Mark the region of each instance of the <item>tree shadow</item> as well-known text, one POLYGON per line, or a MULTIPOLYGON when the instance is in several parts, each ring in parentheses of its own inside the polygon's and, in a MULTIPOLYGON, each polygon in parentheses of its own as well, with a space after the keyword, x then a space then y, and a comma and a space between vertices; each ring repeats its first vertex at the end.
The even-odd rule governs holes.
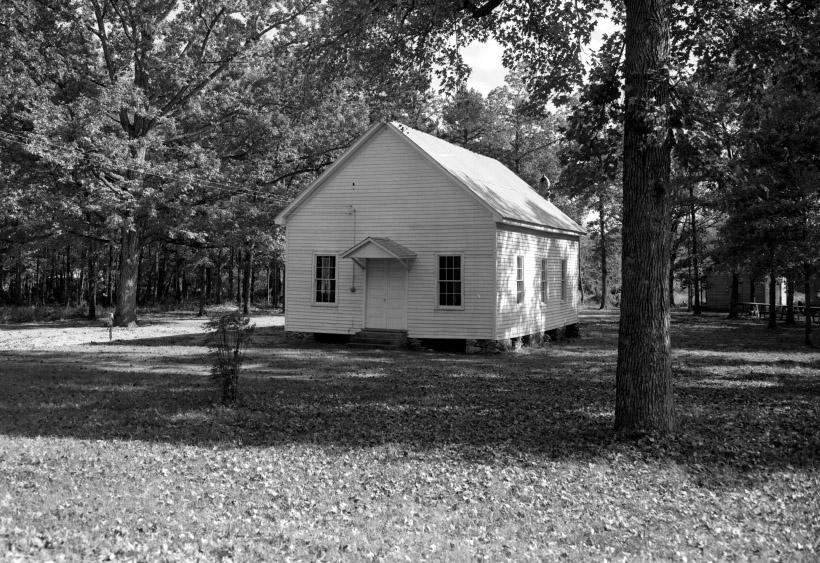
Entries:
POLYGON ((754 479, 775 468, 816 466, 820 460, 817 399, 820 389, 817 378, 791 376, 783 369, 746 379, 715 375, 708 358, 696 366, 679 366, 675 374, 681 433, 665 441, 618 441, 612 432, 615 354, 613 333, 517 354, 489 357, 391 351, 359 351, 340 346, 292 343, 279 327, 265 327, 249 354, 240 384, 241 404, 233 409, 220 406, 200 333, 121 343, 132 345, 94 348, 100 352, 90 360, 79 352, 20 352, 9 358, 0 376, 0 383, 7 392, 0 400, 0 432, 13 436, 53 436, 87 439, 129 439, 212 446, 272 446, 298 444, 348 448, 386 446, 415 451, 445 448, 467 459, 485 462, 500 457, 514 461, 539 457, 588 460, 616 455, 677 463, 712 485, 754 479), (152 348, 152 354, 140 356, 140 347, 152 348))

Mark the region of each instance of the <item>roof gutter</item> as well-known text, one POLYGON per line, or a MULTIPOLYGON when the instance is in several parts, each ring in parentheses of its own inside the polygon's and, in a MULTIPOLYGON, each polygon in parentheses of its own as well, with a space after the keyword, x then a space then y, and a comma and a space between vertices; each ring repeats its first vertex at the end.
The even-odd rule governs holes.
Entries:
POLYGON ((586 236, 587 232, 582 229, 580 230, 566 229, 551 227, 538 223, 524 221, 507 217, 502 217, 500 223, 511 226, 515 226, 555 234, 568 234, 576 236, 586 236))

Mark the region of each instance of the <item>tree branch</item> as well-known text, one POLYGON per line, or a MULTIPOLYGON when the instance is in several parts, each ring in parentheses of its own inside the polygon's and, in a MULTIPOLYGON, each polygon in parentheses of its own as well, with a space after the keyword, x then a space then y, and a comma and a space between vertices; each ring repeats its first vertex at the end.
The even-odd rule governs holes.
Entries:
POLYGON ((487 16, 496 8, 502 4, 504 0, 489 0, 482 6, 477 6, 470 0, 462 0, 460 10, 467 11, 475 19, 487 16))

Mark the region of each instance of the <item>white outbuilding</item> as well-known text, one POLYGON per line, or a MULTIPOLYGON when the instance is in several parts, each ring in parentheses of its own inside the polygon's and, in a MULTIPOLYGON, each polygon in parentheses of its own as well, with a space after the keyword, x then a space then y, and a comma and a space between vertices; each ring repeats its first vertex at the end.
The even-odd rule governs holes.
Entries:
POLYGON ((365 329, 404 331, 409 338, 432 339, 501 340, 535 334, 577 323, 579 303, 579 250, 582 228, 501 163, 395 122, 376 124, 276 218, 277 224, 286 226, 286 331, 353 335, 365 329))

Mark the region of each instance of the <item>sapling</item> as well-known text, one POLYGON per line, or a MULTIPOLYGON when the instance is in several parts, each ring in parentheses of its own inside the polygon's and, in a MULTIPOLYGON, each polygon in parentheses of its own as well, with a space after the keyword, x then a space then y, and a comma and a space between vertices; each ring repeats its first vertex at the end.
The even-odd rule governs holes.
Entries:
POLYGON ((205 326, 213 331, 209 336, 209 344, 213 354, 212 377, 220 382, 222 391, 222 402, 227 405, 233 404, 237 401, 238 381, 239 374, 244 357, 244 352, 252 339, 255 325, 250 323, 250 318, 243 316, 239 310, 211 319, 205 326))

